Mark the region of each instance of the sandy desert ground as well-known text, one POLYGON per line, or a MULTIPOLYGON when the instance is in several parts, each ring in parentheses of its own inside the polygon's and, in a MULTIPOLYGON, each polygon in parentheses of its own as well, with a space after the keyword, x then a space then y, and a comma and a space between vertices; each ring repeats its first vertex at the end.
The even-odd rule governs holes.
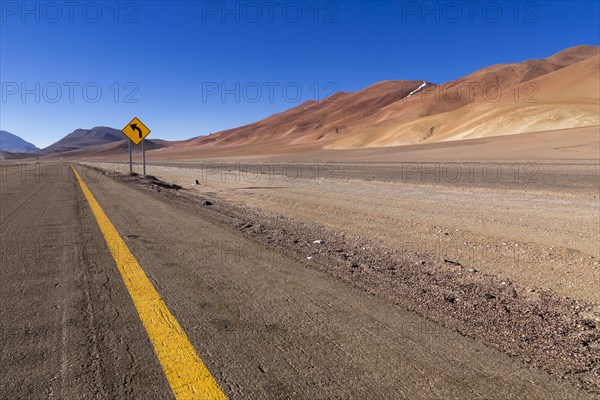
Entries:
MULTIPOLYGON (((312 152, 304 156, 313 162, 301 162, 299 152, 271 156, 263 161, 252 155, 229 157, 220 153, 203 161, 162 160, 160 151, 150 153, 147 173, 165 181, 177 184, 193 194, 212 197, 344 231, 411 252, 434 252, 440 258, 455 259, 463 264, 533 286, 544 287, 574 298, 600 303, 599 292, 595 289, 600 283, 599 251, 600 229, 599 180, 600 172, 600 126, 508 136, 381 149, 312 152)), ((128 164, 116 161, 92 164, 109 170, 128 172, 128 164)), ((136 172, 140 172, 140 164, 135 163, 136 172)))
MULTIPOLYGON (((599 292, 595 289, 600 283, 599 251, 600 229, 599 181, 600 171, 600 126, 381 149, 300 151, 265 156, 250 154, 231 156, 226 152, 216 152, 209 157, 186 161, 160 150, 148 153, 148 174, 183 187, 189 193, 234 203, 369 238, 379 243, 413 252, 435 253, 439 259, 449 258, 470 267, 535 287, 544 287, 573 298, 600 303, 599 292)), ((98 167, 128 173, 128 164, 116 161, 92 163, 98 167)), ((135 163, 136 172, 140 172, 140 164, 135 163)))
MULTIPOLYGON (((382 181, 376 177, 382 170, 371 165, 334 163, 325 164, 273 163, 232 164, 231 163, 155 163, 148 167, 147 173, 165 181, 180 185, 192 194, 244 205, 311 224, 322 225, 334 230, 366 238, 393 248, 415 253, 433 253, 439 258, 459 262, 467 268, 472 268, 519 282, 528 286, 546 288, 577 299, 600 303, 600 274, 598 241, 600 237, 598 189, 593 187, 598 167, 594 163, 574 165, 522 163, 482 163, 472 166, 474 175, 483 175, 485 168, 512 176, 513 168, 538 168, 529 178, 543 181, 546 187, 537 188, 525 180, 506 184, 484 181, 479 184, 450 182, 442 177, 443 183, 435 184, 435 168, 428 172, 429 183, 409 182, 420 164, 386 165, 384 171, 395 174, 397 181, 382 181), (579 178, 570 182, 576 189, 567 191, 548 188, 554 178, 552 170, 569 170, 579 178), (200 185, 192 185, 194 179, 200 180, 200 185), (408 182, 402 182, 404 172, 408 182)), ((127 164, 92 164, 105 169, 127 170, 127 164)))

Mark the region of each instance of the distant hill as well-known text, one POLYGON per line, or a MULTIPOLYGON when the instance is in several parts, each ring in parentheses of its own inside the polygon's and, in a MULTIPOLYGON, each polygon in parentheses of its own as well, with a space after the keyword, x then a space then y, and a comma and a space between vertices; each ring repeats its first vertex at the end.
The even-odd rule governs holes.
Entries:
MULTIPOLYGON (((62 157, 73 158, 86 158, 90 159, 94 158, 115 157, 128 154, 128 139, 119 139, 121 140, 100 145, 87 147, 63 152, 59 154, 51 153, 48 157, 55 157, 59 155, 62 157)), ((170 147, 173 142, 157 139, 150 140, 146 139, 145 148, 146 151, 157 150, 170 147)), ((133 152, 137 153, 141 152, 141 145, 137 145, 132 148, 133 152)))
POLYGON ((13 153, 28 153, 35 152, 39 150, 39 148, 16 135, 6 131, 0 129, 0 150, 13 153))
POLYGON ((103 145, 123 140, 124 137, 121 131, 110 127, 95 127, 91 129, 77 129, 56 142, 40 151, 41 154, 60 153, 91 147, 103 145))
POLYGON ((18 158, 18 156, 14 153, 9 152, 1 150, 0 151, 0 160, 12 160, 18 158))

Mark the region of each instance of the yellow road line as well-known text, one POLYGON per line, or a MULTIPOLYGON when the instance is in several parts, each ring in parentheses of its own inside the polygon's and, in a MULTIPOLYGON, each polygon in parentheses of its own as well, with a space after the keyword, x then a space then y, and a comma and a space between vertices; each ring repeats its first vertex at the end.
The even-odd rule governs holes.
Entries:
POLYGON ((148 278, 105 213, 73 166, 70 165, 90 206, 140 317, 173 392, 177 399, 227 399, 207 368, 198 355, 180 325, 168 309, 166 305, 148 278))

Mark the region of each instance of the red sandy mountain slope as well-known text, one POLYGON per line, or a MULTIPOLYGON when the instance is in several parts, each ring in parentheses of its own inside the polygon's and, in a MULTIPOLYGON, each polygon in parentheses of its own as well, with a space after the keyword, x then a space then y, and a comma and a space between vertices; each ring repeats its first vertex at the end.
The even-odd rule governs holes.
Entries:
POLYGON ((415 92, 426 81, 384 81, 353 93, 338 93, 320 102, 310 101, 286 111, 248 125, 188 141, 169 150, 174 156, 209 149, 238 148, 243 152, 258 151, 264 153, 284 147, 302 147, 336 149, 383 147, 484 137, 595 125, 600 123, 599 110, 600 104, 598 83, 600 79, 600 65, 599 46, 578 46, 565 50, 545 59, 490 66, 459 79, 442 85, 427 84, 415 92))

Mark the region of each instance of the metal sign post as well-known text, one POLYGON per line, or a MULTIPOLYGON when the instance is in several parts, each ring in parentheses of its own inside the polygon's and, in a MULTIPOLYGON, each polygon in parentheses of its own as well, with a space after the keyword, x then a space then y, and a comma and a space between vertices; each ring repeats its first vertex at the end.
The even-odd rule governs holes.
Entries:
POLYGON ((132 147, 131 140, 128 140, 129 159, 130 174, 132 171, 132 147))
POLYGON ((146 171, 145 154, 145 139, 143 139, 142 142, 142 151, 143 169, 143 175, 146 176, 146 171))

